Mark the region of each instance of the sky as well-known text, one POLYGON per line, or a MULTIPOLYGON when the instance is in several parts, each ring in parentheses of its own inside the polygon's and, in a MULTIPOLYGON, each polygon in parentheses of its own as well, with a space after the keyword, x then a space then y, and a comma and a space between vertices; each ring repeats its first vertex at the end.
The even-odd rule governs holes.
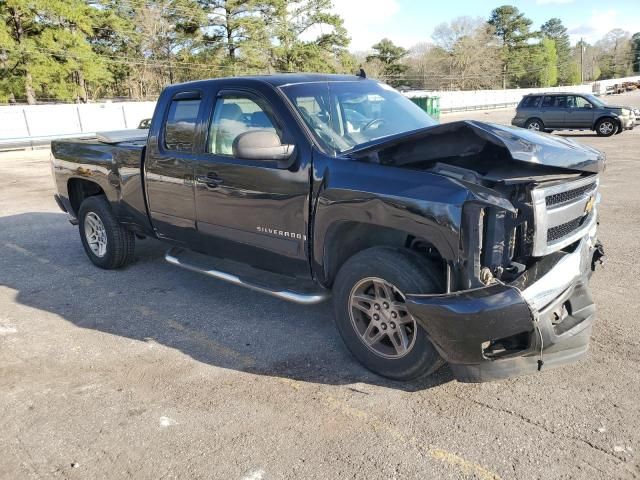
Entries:
POLYGON ((420 42, 430 41, 434 27, 459 16, 467 16, 488 18, 493 8, 505 4, 514 5, 529 18, 534 21, 533 28, 538 29, 548 18, 559 17, 568 30, 573 44, 583 36, 586 42, 593 43, 613 28, 621 28, 632 33, 640 32, 640 0, 529 0, 492 2, 481 0, 333 0, 335 11, 341 15, 351 38, 350 51, 368 51, 373 44, 385 37, 389 38, 395 43, 408 48, 420 42))

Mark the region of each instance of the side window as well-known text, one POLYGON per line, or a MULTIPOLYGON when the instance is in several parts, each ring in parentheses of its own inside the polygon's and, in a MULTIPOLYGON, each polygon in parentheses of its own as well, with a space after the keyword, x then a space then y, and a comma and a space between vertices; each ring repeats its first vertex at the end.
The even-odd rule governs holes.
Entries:
POLYGON ((554 102, 554 97, 548 95, 543 97, 542 104, 541 106, 544 107, 549 107, 553 106, 554 102))
POLYGON ((561 95, 555 97, 555 106, 559 108, 566 108, 567 106, 567 96, 561 95))
POLYGON ((193 151, 197 118, 201 100, 199 99, 176 99, 171 102, 166 122, 164 128, 164 141, 166 150, 187 151, 193 151))
POLYGON ((582 97, 578 96, 575 97, 575 105, 573 105, 577 108, 584 108, 588 105, 591 106, 591 104, 589 101, 582 97))
POLYGON ((539 96, 528 96, 523 99, 521 106, 521 108, 534 108, 538 106, 541 97, 539 96))
POLYGON ((215 105, 212 120, 210 126, 206 152, 223 155, 233 155, 233 142, 242 133, 253 130, 270 130, 282 137, 281 132, 277 126, 272 113, 268 105, 248 97, 239 95, 219 97, 215 105))

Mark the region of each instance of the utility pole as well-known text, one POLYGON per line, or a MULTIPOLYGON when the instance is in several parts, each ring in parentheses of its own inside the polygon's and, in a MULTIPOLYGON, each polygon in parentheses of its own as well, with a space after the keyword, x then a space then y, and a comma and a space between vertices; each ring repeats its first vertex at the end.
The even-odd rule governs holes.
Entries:
POLYGON ((584 48, 585 50, 583 38, 581 36, 580 42, 581 54, 580 59, 581 57, 581 76, 580 74, 581 79, 580 81, 582 85, 584 81, 584 48))

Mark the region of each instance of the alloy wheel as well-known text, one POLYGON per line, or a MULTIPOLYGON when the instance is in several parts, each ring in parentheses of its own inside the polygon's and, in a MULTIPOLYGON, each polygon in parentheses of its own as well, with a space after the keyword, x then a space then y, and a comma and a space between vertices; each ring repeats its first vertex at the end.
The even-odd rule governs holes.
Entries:
POLYGON ((369 277, 359 281, 351 290, 349 310, 352 325, 361 340, 367 348, 377 355, 389 359, 395 359, 402 358, 410 352, 415 344, 417 332, 417 323, 406 307, 404 294, 395 286, 379 278, 369 277))
POLYGON ((599 130, 603 135, 607 135, 613 132, 613 131, 615 127, 612 122, 606 121, 602 122, 599 126, 599 130))
POLYGON ((85 217, 84 222, 84 230, 86 241, 94 255, 101 258, 107 253, 107 236, 105 227, 100 217, 93 212, 89 212, 85 217))

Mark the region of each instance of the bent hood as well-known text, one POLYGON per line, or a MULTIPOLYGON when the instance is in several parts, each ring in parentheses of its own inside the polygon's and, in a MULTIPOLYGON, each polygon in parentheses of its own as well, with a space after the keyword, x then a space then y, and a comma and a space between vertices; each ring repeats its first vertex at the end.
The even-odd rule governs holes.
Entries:
POLYGON ((506 151, 508 159, 516 164, 522 163, 552 167, 575 171, 597 173, 603 171, 605 166, 605 157, 603 153, 591 147, 583 145, 566 138, 510 126, 467 120, 438 125, 415 131, 388 137, 378 142, 372 142, 350 152, 352 158, 369 158, 381 163, 404 165, 412 163, 435 161, 445 158, 460 157, 478 157, 492 150, 486 147, 496 146, 500 150, 506 151))

